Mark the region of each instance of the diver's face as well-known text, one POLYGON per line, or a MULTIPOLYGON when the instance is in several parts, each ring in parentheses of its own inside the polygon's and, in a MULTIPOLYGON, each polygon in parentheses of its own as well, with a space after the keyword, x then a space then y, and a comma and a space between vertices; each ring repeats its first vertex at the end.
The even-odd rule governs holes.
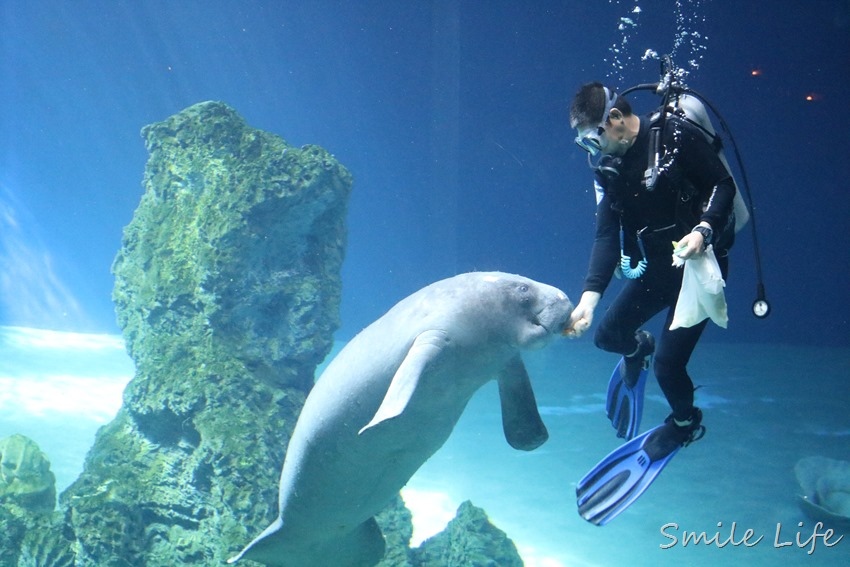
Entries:
POLYGON ((592 156, 604 151, 608 144, 608 141, 605 135, 604 123, 596 126, 584 126, 577 128, 577 134, 575 141, 577 145, 592 156))
POLYGON ((629 145, 622 146, 628 134, 622 114, 618 109, 611 109, 608 116, 599 125, 584 125, 576 129, 577 133, 575 140, 576 144, 591 155, 595 156, 600 153, 604 155, 622 155, 629 145))
POLYGON ((600 135, 606 140, 602 153, 614 156, 622 156, 631 146, 634 139, 634 136, 627 126, 625 118, 620 110, 613 108, 610 113, 608 120, 602 125, 603 134, 600 135))

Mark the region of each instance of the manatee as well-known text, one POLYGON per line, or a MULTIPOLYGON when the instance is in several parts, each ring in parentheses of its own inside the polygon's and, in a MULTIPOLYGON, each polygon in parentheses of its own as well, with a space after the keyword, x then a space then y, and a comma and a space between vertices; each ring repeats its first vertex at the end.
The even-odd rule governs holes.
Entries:
POLYGON ((564 292, 524 277, 497 272, 473 272, 438 281, 405 298, 352 339, 329 364, 309 393, 290 440, 279 480, 279 518, 227 563, 248 559, 276 567, 366 567, 378 563, 386 551, 383 536, 374 518, 411 478, 421 465, 445 443, 474 392, 490 380, 498 380, 504 434, 511 447, 532 451, 548 439, 520 351, 540 348, 563 331, 573 307, 564 292))

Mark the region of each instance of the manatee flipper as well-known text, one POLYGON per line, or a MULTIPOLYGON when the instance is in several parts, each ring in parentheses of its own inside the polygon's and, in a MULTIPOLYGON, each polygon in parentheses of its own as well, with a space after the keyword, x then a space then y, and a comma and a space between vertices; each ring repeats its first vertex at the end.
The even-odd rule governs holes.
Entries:
POLYGON ((387 392, 380 406, 370 422, 359 431, 360 434, 380 423, 398 416, 402 414, 416 389, 420 377, 430 363, 440 354, 447 343, 447 332, 439 330, 429 330, 421 333, 415 338, 407 354, 394 375, 387 392))
POLYGON ((548 432, 540 416, 535 398, 527 371, 520 356, 516 354, 499 374, 498 381, 503 427, 506 439, 513 448, 528 451, 535 449, 544 443, 548 438, 548 432))
POLYGON ((266 530, 240 553, 226 562, 231 564, 243 559, 259 562, 271 567, 326 567, 330 565, 337 567, 373 567, 383 558, 386 548, 385 539, 376 521, 373 516, 339 539, 333 540, 318 540, 306 546, 299 546, 298 542, 286 541, 279 535, 282 523, 279 519, 266 530))

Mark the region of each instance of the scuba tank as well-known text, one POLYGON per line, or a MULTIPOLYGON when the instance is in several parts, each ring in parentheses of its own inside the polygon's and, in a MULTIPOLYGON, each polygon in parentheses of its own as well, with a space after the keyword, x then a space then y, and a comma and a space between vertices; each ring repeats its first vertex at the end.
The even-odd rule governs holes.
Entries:
MULTIPOLYGON (((670 108, 689 122, 699 127, 709 142, 716 146, 720 145, 719 138, 710 121, 704 105, 696 96, 685 93, 674 97, 673 104, 670 108)), ((741 190, 732 172, 722 147, 719 147, 717 152, 718 156, 732 179, 736 189, 733 205, 735 220, 735 233, 739 232, 747 223, 750 218, 750 213, 744 201, 741 190)))
POLYGON ((699 128, 711 144, 715 147, 720 159, 732 178, 736 191, 733 207, 735 216, 735 233, 739 231, 749 222, 751 227, 757 278, 756 299, 752 306, 752 313, 759 318, 766 318, 770 312, 770 305, 766 298, 761 266, 755 215, 755 209, 747 177, 739 151, 730 130, 721 115, 709 101, 699 93, 685 86, 678 80, 679 74, 675 68, 669 55, 665 55, 661 61, 661 78, 658 83, 642 84, 629 88, 622 92, 622 96, 641 90, 652 91, 662 97, 662 104, 650 130, 649 157, 649 165, 644 176, 647 191, 653 190, 659 174, 661 154, 661 134, 668 113, 674 113, 680 118, 699 128), (749 206, 745 203, 740 186, 734 176, 723 151, 721 136, 716 133, 706 110, 706 106, 717 117, 733 148, 749 206))

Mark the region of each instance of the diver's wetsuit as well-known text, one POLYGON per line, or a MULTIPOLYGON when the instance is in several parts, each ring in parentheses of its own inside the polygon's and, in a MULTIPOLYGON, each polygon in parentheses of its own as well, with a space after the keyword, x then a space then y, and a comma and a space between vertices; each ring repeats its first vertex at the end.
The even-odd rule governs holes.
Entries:
POLYGON ((727 254, 734 240, 733 204, 735 187, 731 177, 719 158, 716 150, 696 127, 672 115, 667 118, 662 138, 667 158, 661 160, 662 172, 653 191, 648 191, 642 183, 648 160, 650 119, 641 116, 638 138, 622 158, 618 176, 612 179, 597 173, 597 181, 604 191, 597 209, 597 226, 584 291, 604 293, 620 260, 620 239, 621 225, 625 235, 624 252, 636 262, 642 257, 636 235, 643 228, 642 239, 647 258, 647 269, 640 278, 626 281, 624 287, 603 316, 594 338, 596 346, 604 350, 625 355, 634 352, 637 346, 635 333, 648 319, 668 307, 664 329, 657 342, 654 360, 655 375, 676 419, 688 420, 693 409, 693 384, 685 368, 707 321, 689 328, 669 330, 682 281, 683 270, 672 266, 672 241, 678 241, 702 220, 713 227, 715 253, 725 280, 728 269, 727 254))

